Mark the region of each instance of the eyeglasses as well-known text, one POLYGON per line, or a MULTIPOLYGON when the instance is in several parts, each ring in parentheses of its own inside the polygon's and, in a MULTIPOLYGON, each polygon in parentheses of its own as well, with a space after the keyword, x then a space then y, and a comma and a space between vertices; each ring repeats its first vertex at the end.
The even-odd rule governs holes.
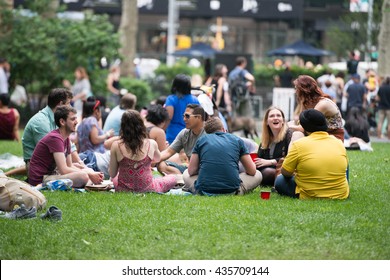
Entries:
POLYGON ((97 100, 93 108, 93 112, 94 111, 98 108, 99 108, 100 104, 100 100, 97 100))
POLYGON ((198 114, 191 114, 185 113, 184 115, 183 113, 183 118, 188 119, 190 119, 191 116, 201 116, 198 114))

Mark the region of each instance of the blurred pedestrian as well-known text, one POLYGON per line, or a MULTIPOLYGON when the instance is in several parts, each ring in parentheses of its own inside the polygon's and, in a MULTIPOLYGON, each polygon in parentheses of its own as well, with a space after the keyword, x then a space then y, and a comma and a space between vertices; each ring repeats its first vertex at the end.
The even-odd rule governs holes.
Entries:
POLYGON ((10 65, 7 60, 6 58, 0 57, 0 94, 8 94, 9 92, 9 85, 8 80, 10 76, 10 65))
POLYGON ((255 79, 253 75, 246 69, 247 65, 247 59, 242 56, 236 58, 236 66, 230 73, 228 77, 229 87, 231 93, 231 97, 233 101, 234 109, 234 113, 238 116, 252 116, 252 107, 250 97, 250 95, 255 93, 255 79))
POLYGON ((227 66, 223 64, 217 64, 214 71, 214 75, 207 80, 205 84, 209 86, 214 86, 214 88, 212 96, 218 109, 222 111, 227 111, 230 115, 232 112, 232 104, 229 92, 229 85, 227 80, 227 76, 228 70, 227 66))
POLYGON ((0 94, 0 140, 15 140, 18 142, 20 141, 19 128, 20 115, 17 109, 13 108, 9 108, 10 98, 8 94, 0 94))
POLYGON ((377 129, 377 136, 382 139, 382 128, 385 122, 385 119, 387 119, 387 136, 390 140, 390 76, 387 76, 384 80, 378 91, 377 97, 378 103, 378 107, 379 117, 377 129))
POLYGON ((352 75, 357 74, 357 72, 359 61, 356 56, 356 55, 354 51, 350 51, 349 56, 349 60, 347 62, 347 70, 349 75, 352 76, 352 75))
POLYGON ((116 63, 110 67, 108 77, 107 75, 106 85, 107 89, 109 92, 110 96, 111 108, 115 107, 115 106, 119 105, 120 100, 121 96, 120 75, 121 75, 120 68, 119 64, 116 63))
POLYGON ((80 66, 78 67, 77 67, 74 73, 75 77, 75 80, 73 85, 67 80, 63 80, 63 85, 71 90, 73 94, 73 100, 72 98, 73 106, 77 111, 77 115, 80 123, 82 117, 83 101, 86 101, 88 97, 92 95, 91 88, 91 86, 88 74, 85 68, 80 66))

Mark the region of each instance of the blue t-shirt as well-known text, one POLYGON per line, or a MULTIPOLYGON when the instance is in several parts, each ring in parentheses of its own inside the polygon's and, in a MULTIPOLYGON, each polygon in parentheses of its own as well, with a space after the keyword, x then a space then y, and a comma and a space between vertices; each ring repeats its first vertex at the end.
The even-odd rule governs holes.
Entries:
POLYGON ((120 131, 121 121, 122 116, 125 111, 126 110, 121 109, 118 104, 118 106, 114 107, 107 117, 102 131, 107 132, 111 129, 113 129, 114 130, 114 134, 115 136, 119 136, 120 131))
POLYGON ((203 192, 215 194, 226 194, 235 192, 240 186, 239 168, 238 164, 241 157, 242 156, 249 153, 242 139, 232 134, 220 132, 218 132, 211 134, 207 134, 199 138, 193 149, 193 154, 198 154, 199 158, 199 165, 200 165, 198 178, 195 183, 195 187, 199 192, 203 192))
POLYGON ((347 106, 348 108, 357 107, 362 108, 364 100, 365 90, 366 90, 364 86, 360 83, 354 83, 350 85, 349 85, 346 91, 347 91, 348 95, 347 106))
POLYGON ((177 95, 173 94, 168 96, 165 103, 165 107, 172 106, 174 109, 174 113, 169 125, 166 130, 166 137, 167 141, 171 144, 175 139, 177 135, 181 130, 185 128, 185 124, 183 119, 183 115, 185 111, 188 104, 200 104, 197 98, 191 94, 187 94, 180 97, 180 99, 177 95))

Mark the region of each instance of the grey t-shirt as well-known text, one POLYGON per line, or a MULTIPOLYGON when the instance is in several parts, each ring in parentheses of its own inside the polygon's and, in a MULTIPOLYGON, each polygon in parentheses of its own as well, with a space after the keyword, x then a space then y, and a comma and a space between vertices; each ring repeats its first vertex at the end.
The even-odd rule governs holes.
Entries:
POLYGON ((201 136, 206 134, 206 133, 203 128, 202 131, 198 134, 200 135, 196 135, 189 129, 183 128, 176 137, 172 144, 169 146, 178 153, 183 149, 188 158, 190 158, 192 153, 192 150, 196 143, 196 142, 201 136))

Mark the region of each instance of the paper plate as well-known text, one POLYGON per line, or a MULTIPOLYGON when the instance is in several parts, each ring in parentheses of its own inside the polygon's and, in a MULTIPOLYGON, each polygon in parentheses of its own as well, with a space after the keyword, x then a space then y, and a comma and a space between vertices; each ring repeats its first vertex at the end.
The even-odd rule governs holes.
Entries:
POLYGON ((113 184, 111 183, 109 184, 100 184, 96 185, 94 184, 90 185, 86 185, 85 188, 86 190, 91 191, 109 191, 113 188, 113 184))

